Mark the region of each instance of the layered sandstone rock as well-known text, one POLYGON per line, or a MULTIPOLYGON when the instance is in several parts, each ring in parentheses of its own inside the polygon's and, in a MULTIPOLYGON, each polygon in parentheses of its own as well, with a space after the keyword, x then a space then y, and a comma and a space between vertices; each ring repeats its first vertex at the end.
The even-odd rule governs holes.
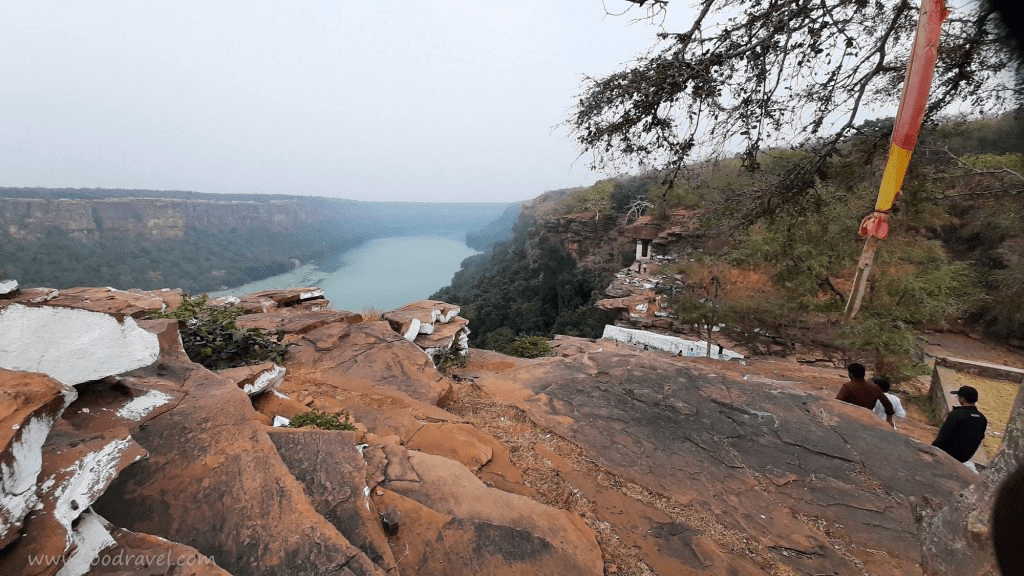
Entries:
POLYGON ((43 467, 42 449, 51 429, 66 408, 78 394, 74 389, 42 374, 15 372, 0 368, 0 549, 16 540, 24 518, 40 501, 37 491, 38 479, 43 467))
POLYGON ((392 328, 407 340, 414 343, 432 356, 439 353, 451 353, 463 355, 468 351, 468 321, 458 316, 461 308, 440 301, 430 300, 420 300, 384 314, 383 319, 388 321, 392 328))

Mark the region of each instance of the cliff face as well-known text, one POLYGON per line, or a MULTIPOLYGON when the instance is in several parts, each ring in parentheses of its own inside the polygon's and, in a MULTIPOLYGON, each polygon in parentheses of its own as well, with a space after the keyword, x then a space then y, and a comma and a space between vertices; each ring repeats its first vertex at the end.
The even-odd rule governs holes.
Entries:
POLYGON ((146 236, 153 239, 181 239, 187 228, 197 228, 215 232, 226 231, 235 228, 272 228, 278 230, 290 230, 312 219, 309 211, 296 202, 282 201, 255 202, 163 199, 159 198, 120 198, 91 200, 63 199, 11 198, 0 201, 0 228, 13 238, 22 239, 44 236, 51 228, 55 227, 78 239, 146 236))

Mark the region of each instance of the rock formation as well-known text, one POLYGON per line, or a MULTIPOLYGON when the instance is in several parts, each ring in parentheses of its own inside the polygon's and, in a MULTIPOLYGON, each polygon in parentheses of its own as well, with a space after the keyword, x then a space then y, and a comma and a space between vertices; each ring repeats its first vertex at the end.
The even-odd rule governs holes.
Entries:
POLYGON ((0 350, 18 350, 0 360, 0 574, 195 575, 729 574, 922 574, 920 516, 932 514, 978 478, 939 451, 888 429, 868 411, 834 401, 829 383, 762 376, 757 367, 648 352, 609 340, 555 339, 555 357, 526 360, 475 349, 455 379, 438 372, 427 352, 441 346, 461 355, 459 332, 467 328, 456 307, 428 300, 371 319, 333 309, 310 289, 247 296, 237 325, 281 332, 289 350, 284 363, 211 372, 185 356, 174 320, 144 320, 144 311, 177 306, 180 293, 73 290, 33 303, 18 289, 0 297, 0 350), (312 409, 345 417, 355 430, 273 428, 271 422, 312 409), (61 355, 73 355, 77 334, 90 356, 115 358, 60 371, 41 358, 56 349, 39 331, 64 338, 61 355), (156 355, 137 355, 155 344, 156 355))

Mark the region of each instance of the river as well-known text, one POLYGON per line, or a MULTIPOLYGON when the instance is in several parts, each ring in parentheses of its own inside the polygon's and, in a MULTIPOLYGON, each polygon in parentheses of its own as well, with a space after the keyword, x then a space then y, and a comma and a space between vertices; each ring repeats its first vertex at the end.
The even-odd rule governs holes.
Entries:
POLYGON ((332 308, 357 312, 370 308, 385 311, 394 309, 413 301, 427 298, 439 289, 449 284, 464 258, 479 253, 462 242, 441 236, 411 236, 407 237, 389 237, 368 241, 348 251, 324 260, 323 267, 313 264, 304 264, 292 271, 227 290, 211 293, 211 296, 242 295, 262 290, 294 287, 317 286, 323 289, 332 308))

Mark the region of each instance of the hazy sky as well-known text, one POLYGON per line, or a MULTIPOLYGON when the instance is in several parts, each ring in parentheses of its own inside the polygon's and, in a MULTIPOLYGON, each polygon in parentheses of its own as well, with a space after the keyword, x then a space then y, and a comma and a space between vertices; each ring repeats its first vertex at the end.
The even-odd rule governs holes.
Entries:
MULTIPOLYGON (((0 0, 0 186, 108 187, 323 195, 366 200, 465 201, 510 201, 531 198, 547 190, 592 183, 602 176, 590 172, 560 123, 569 115, 583 75, 602 75, 618 69, 651 44, 658 29, 647 23, 631 24, 630 16, 607 16, 602 0, 297 0, 293 1, 157 0, 0 0)), ((605 0, 609 11, 621 11, 624 0, 605 0)))

